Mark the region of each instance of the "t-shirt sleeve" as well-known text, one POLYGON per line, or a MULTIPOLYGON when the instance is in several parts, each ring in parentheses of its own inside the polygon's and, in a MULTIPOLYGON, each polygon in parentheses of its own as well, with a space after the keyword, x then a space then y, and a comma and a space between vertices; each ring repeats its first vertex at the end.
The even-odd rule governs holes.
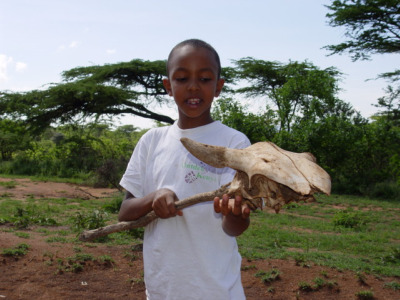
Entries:
POLYGON ((125 172, 119 184, 126 190, 136 197, 144 197, 143 184, 143 177, 145 173, 146 169, 147 148, 143 136, 137 144, 135 148, 128 164, 125 172))

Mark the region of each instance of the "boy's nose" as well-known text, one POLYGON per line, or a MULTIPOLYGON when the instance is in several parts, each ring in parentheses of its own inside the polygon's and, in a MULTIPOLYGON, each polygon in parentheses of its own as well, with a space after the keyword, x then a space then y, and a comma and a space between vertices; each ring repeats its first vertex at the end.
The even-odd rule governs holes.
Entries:
POLYGON ((189 82, 188 89, 191 90, 198 90, 199 88, 198 82, 196 80, 192 80, 189 82))

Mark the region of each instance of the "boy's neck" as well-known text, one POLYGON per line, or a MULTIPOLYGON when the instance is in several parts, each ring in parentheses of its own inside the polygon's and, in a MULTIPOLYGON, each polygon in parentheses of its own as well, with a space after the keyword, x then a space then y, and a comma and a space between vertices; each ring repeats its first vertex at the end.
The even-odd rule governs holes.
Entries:
POLYGON ((197 121, 191 120, 193 119, 186 120, 183 118, 179 118, 177 124, 180 129, 189 129, 196 128, 202 126, 207 125, 215 121, 210 117, 205 120, 201 120, 197 121))

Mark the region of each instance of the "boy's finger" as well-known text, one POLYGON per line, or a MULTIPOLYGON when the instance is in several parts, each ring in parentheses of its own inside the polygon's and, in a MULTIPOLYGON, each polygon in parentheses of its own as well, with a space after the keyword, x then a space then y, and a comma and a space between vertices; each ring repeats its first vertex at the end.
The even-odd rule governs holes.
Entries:
POLYGON ((168 211, 167 209, 164 201, 157 201, 155 202, 154 202, 152 207, 154 212, 155 212, 158 217, 163 218, 167 218, 168 216, 167 211, 168 211))
POLYGON ((243 219, 247 219, 250 215, 251 210, 250 209, 247 204, 243 204, 242 207, 242 217, 243 219))
POLYGON ((222 198, 221 211, 221 212, 223 215, 227 215, 229 212, 229 199, 228 195, 224 194, 222 198))
POLYGON ((234 205, 232 211, 233 214, 237 216, 241 214, 242 212, 242 198, 240 196, 236 196, 234 200, 234 205))
POLYGON ((214 200, 214 210, 216 213, 220 213, 221 212, 220 203, 220 199, 219 197, 215 197, 214 200))
POLYGON ((169 216, 176 216, 177 212, 177 210, 175 204, 175 198, 170 195, 166 197, 166 202, 165 200, 166 206, 166 208, 168 212, 169 216))

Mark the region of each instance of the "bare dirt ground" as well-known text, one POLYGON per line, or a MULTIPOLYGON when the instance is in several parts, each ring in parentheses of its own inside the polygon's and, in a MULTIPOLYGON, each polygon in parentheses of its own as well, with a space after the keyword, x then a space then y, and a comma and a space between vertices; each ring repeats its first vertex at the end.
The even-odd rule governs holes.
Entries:
MULTIPOLYGON (((57 242, 51 243, 46 241, 47 237, 31 228, 26 231, 31 236, 28 240, 1 229, 8 229, 4 224, 0 229, 0 250, 14 247, 19 244, 26 243, 31 246, 27 254, 17 259, 0 255, 0 299, 53 299, 145 299, 145 288, 143 280, 142 254, 140 250, 129 246, 109 246, 101 244, 85 244, 79 245, 83 253, 89 253, 96 258, 106 255, 112 258, 112 262, 102 262, 98 260, 85 262, 84 269, 78 272, 65 271, 68 258, 77 255, 77 245, 57 242)), ((273 299, 358 299, 356 293, 363 291, 372 291, 375 298, 363 298, 368 299, 396 300, 400 299, 400 292, 386 287, 384 283, 393 282, 399 282, 399 278, 380 278, 370 275, 366 275, 362 283, 354 272, 337 270, 324 267, 311 265, 306 267, 296 265, 294 260, 251 260, 243 259, 242 268, 242 280, 246 295, 248 300, 273 299), (273 269, 278 269, 280 273, 279 279, 269 283, 263 283, 260 278, 255 276, 258 271, 269 271, 273 269), (309 290, 304 290, 299 287, 299 283, 306 282, 313 286, 317 277, 329 283, 320 288, 313 288, 309 290)), ((19 183, 14 189, 7 189, 0 185, 0 195, 5 193, 12 194, 13 198, 22 200, 29 196, 42 197, 63 197, 67 198, 86 197, 102 197, 116 191, 109 189, 95 189, 68 184, 45 182, 32 182, 26 179, 13 179, 19 183)))

